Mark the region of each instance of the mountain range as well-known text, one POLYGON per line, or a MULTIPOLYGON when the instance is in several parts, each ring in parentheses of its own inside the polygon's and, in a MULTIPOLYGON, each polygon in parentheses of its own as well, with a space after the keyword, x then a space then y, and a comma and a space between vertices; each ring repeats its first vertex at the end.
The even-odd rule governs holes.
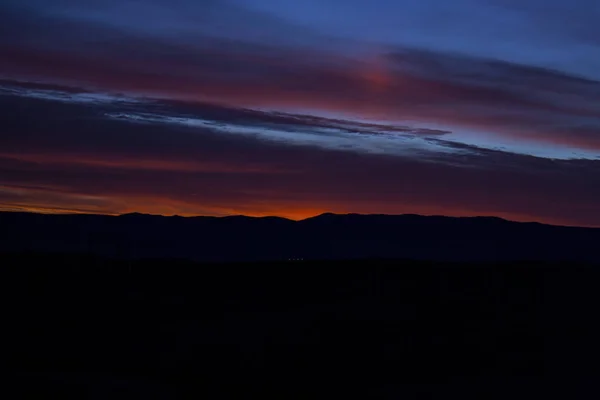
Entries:
POLYGON ((120 258, 174 258, 205 262, 274 261, 377 259, 404 259, 467 262, 524 261, 559 261, 600 262, 600 253, 596 248, 600 240, 600 229, 557 226, 534 223, 513 222, 494 217, 452 217, 405 215, 324 214, 298 221, 275 217, 249 217, 245 216, 203 217, 160 216, 134 213, 117 216, 81 214, 46 214, 3 212, 0 216, 0 252, 45 252, 78 253, 120 258))

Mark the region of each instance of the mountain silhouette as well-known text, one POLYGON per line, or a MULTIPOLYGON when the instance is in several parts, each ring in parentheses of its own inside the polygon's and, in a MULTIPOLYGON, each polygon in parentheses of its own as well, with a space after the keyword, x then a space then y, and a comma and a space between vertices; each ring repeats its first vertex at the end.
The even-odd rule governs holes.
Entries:
POLYGON ((559 393, 569 398, 593 398, 597 390, 600 327, 593 318, 600 304, 598 289, 600 269, 585 260, 599 262, 595 250, 600 230, 514 222, 488 217, 462 218, 347 214, 325 214, 299 221, 273 217, 164 217, 136 213, 118 216, 0 213, 0 293, 3 297, 3 355, 11 369, 7 381, 26 398, 125 398, 129 399, 230 398, 324 399, 341 398, 391 399, 402 398, 532 398, 559 393), (565 389, 558 391, 547 381, 561 382, 565 389))
POLYGON ((307 260, 406 259, 461 262, 520 261, 526 260, 600 262, 600 254, 595 249, 600 240, 600 229, 556 226, 537 223, 518 223, 495 217, 454 217, 403 215, 324 214, 298 221, 275 217, 250 217, 246 216, 204 217, 157 216, 135 213, 118 216, 79 214, 44 214, 5 212, 0 214, 0 252, 46 252, 79 253, 122 258, 177 258, 208 262, 307 260))

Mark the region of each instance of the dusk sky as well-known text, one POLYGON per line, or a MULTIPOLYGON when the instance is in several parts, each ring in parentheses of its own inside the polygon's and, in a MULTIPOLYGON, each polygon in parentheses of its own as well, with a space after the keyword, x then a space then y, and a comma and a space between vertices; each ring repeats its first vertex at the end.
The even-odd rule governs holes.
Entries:
POLYGON ((600 227, 600 2, 594 0, 96 0, 2 0, 0 6, 0 209, 48 212, 85 212, 115 214, 138 212, 169 215, 274 215, 298 219, 326 212, 445 215, 456 216, 491 215, 513 220, 600 227))

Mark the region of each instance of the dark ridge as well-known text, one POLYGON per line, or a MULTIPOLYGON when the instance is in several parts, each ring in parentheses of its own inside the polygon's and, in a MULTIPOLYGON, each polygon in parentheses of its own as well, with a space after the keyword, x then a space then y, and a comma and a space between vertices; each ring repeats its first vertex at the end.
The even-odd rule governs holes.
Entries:
POLYGON ((171 217, 133 213, 117 216, 82 214, 39 214, 0 212, 0 251, 42 251, 87 253, 100 256, 135 258, 181 258, 206 262, 271 261, 294 259, 315 260, 386 259, 406 259, 468 262, 526 260, 600 262, 600 253, 595 249, 600 240, 600 229, 555 226, 536 223, 518 223, 494 217, 477 217, 461 218, 440 216, 335 214, 327 213, 299 221, 276 217, 229 216, 225 217, 171 217))
POLYGON ((122 214, 118 216, 122 218, 140 218, 159 217, 163 217, 159 215, 147 214, 134 212, 132 213, 122 214))

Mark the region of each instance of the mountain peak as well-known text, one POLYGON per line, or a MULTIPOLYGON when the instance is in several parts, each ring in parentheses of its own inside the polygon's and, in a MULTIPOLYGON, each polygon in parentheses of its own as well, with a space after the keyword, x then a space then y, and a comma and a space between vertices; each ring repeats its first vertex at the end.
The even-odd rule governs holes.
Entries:
POLYGON ((133 213, 128 213, 119 215, 119 217, 131 218, 142 217, 148 217, 153 215, 136 212, 131 212, 133 213))

